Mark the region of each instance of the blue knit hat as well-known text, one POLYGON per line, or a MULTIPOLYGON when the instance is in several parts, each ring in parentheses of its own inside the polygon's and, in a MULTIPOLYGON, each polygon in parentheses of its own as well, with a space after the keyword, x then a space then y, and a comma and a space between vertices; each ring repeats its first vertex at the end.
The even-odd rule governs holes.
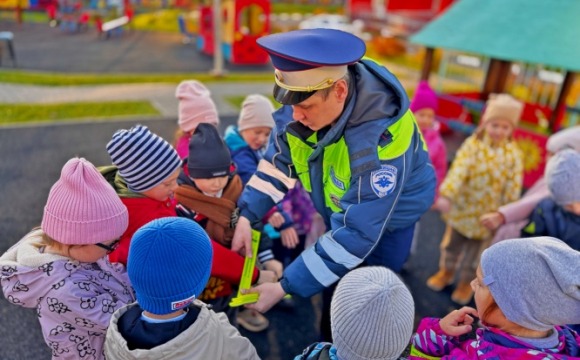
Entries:
POLYGON ((559 239, 548 237, 537 237, 502 241, 491 246, 482 253, 481 260, 481 268, 483 275, 483 283, 488 286, 493 298, 507 319, 525 328, 540 331, 547 331, 557 325, 574 324, 580 323, 580 252, 576 251, 559 239))
POLYGON ((107 145, 106 148, 111 158, 113 164, 118 167, 119 173, 127 183, 130 190, 136 192, 144 192, 160 184, 181 166, 181 161, 175 149, 166 141, 157 135, 151 132, 146 126, 141 125, 137 125, 128 130, 123 129, 117 131, 107 145))
POLYGON ((212 247, 208 235, 198 224, 189 219, 176 217, 166 217, 151 221, 139 229, 133 236, 130 245, 127 267, 128 275, 136 294, 137 301, 142 309, 156 315, 164 315, 186 307, 194 301, 204 289, 209 278, 212 262, 212 247))

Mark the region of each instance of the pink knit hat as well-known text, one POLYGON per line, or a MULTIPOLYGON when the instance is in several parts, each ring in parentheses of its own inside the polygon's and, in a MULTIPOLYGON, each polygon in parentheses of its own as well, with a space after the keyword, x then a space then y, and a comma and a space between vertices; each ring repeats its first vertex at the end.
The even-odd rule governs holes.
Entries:
POLYGON ((264 127, 273 128, 275 125, 272 114, 275 110, 270 100, 265 96, 257 94, 253 94, 246 97, 242 105, 242 108, 238 120, 238 130, 241 131, 248 129, 259 127, 264 127))
POLYGON ((438 99, 436 93, 432 90, 427 81, 424 80, 419 82, 418 86, 415 93, 410 105, 410 109, 414 112, 427 108, 434 110, 436 112, 438 108, 438 99))
POLYGON ((210 91, 201 82, 194 80, 187 80, 181 82, 177 87, 175 95, 179 100, 178 117, 178 124, 183 132, 193 132, 199 123, 208 123, 219 126, 219 119, 216 106, 210 96, 210 91))
POLYGON ((62 169, 60 178, 51 188, 44 211, 41 227, 44 232, 53 239, 61 243, 71 245, 85 245, 114 240, 124 233, 128 225, 128 211, 112 187, 92 164, 83 158, 73 158, 66 163, 62 169))

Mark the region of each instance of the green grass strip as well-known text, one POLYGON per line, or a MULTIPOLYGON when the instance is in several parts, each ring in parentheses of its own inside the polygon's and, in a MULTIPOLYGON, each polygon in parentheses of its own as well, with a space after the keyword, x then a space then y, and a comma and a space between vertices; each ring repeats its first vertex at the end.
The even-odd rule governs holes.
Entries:
POLYGON ((195 79, 202 82, 273 82, 273 74, 269 72, 263 73, 233 73, 218 77, 204 73, 186 73, 164 74, 101 74, 79 73, 63 73, 43 72, 12 70, 0 70, 0 83, 8 83, 29 84, 51 86, 95 85, 114 84, 143 83, 172 83, 177 84, 183 80, 190 79, 195 79))
POLYGON ((136 116, 143 115, 149 116, 161 114, 148 101, 120 101, 118 102, 111 102, 93 103, 89 102, 69 103, 47 104, 0 104, 0 125, 19 123, 64 120, 87 118, 91 119, 132 115, 136 116))

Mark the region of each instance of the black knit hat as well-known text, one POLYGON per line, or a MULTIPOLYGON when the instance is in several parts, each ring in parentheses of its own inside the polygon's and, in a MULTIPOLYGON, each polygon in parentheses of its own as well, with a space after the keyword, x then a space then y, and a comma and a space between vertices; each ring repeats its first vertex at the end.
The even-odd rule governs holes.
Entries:
POLYGON ((219 134, 217 128, 213 125, 205 123, 201 123, 197 127, 190 140, 189 147, 189 153, 187 167, 191 178, 211 178, 231 175, 230 174, 231 156, 229 150, 219 134))

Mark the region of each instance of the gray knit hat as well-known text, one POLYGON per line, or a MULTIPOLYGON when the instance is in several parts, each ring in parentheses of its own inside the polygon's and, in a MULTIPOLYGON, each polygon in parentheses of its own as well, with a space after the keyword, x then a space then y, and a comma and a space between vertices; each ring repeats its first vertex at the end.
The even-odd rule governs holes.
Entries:
POLYGON ((390 359, 397 359, 408 345, 412 334, 414 317, 414 301, 409 291, 403 282, 390 270, 384 267, 373 266, 360 268, 350 272, 340 280, 332 299, 331 306, 331 327, 334 344, 337 350, 337 355, 340 359, 357 360, 371 359, 375 360, 390 359))
POLYGON ((496 243, 483 252, 481 259, 481 266, 484 284, 488 286, 495 301, 507 319, 525 328, 540 331, 546 331, 552 329, 554 325, 575 324, 580 324, 580 252, 576 251, 560 240, 549 237, 536 237, 534 238, 516 239, 496 243))
POLYGON ((162 182, 181 166, 181 161, 175 149, 166 141, 157 135, 151 132, 146 126, 141 125, 137 125, 128 130, 123 129, 116 132, 106 147, 113 164, 118 167, 119 173, 127 183, 130 190, 136 192, 143 192, 149 190, 162 182))
POLYGON ((546 166, 546 178, 547 184, 553 199, 558 205, 562 206, 580 201, 580 153, 570 149, 566 149, 556 153, 548 162, 546 166))

